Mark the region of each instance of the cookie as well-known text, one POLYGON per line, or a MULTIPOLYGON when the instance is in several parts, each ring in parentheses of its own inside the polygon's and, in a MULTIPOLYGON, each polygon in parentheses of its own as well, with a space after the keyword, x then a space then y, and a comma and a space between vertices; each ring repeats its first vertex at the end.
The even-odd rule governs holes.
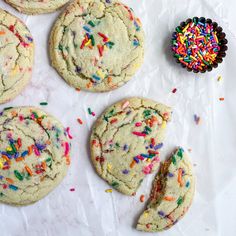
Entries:
POLYGON ((33 39, 29 31, 23 22, 19 19, 5 11, 0 9, 0 69, 1 67, 0 74, 1 79, 0 86, 0 103, 4 103, 12 99, 18 95, 25 87, 28 83, 31 78, 34 55, 34 48, 33 39))
POLYGON ((16 9, 20 12, 31 15, 38 14, 49 13, 55 11, 67 3, 69 0, 26 0, 5 0, 7 3, 16 9))
POLYGON ((156 177, 153 185, 149 201, 147 208, 140 217, 137 225, 137 229, 143 231, 152 232, 161 231, 170 228, 182 218, 190 206, 192 202, 194 196, 195 188, 195 178, 193 174, 192 166, 188 157, 182 148, 178 148, 176 152, 162 165, 159 173, 156 177))
POLYGON ((225 39, 226 34, 222 31, 223 29, 215 22, 210 19, 206 19, 203 17, 195 17, 192 19, 188 19, 184 22, 181 22, 180 26, 178 26, 172 36, 172 50, 177 63, 180 63, 182 67, 187 69, 188 71, 192 71, 196 73, 200 72, 205 73, 206 71, 210 71, 214 68, 218 67, 218 64, 222 62, 226 54, 228 47, 226 46, 228 42, 226 38, 225 39))
POLYGON ((11 108, 0 113, 0 198, 0 202, 16 205, 25 205, 33 203, 39 200, 45 196, 59 184, 67 173, 68 166, 70 163, 70 144, 67 133, 60 122, 55 118, 41 110, 33 107, 20 107, 16 108, 11 108))
POLYGON ((128 81, 129 81, 143 62, 144 48, 144 34, 141 25, 140 20, 134 16, 133 10, 116 0, 81 0, 79 1, 74 1, 63 13, 56 22, 52 30, 50 40, 50 55, 52 65, 65 80, 69 84, 73 87, 95 92, 103 92, 111 90, 121 86, 128 81))
POLYGON ((171 109, 164 105, 148 99, 134 97, 118 102, 106 110, 96 122, 93 128, 90 141, 91 157, 93 164, 98 174, 112 186, 117 190, 124 194, 129 195, 135 194, 145 176, 151 173, 157 169, 159 165, 159 152, 163 144, 164 135, 167 122, 170 120, 171 114, 171 109))

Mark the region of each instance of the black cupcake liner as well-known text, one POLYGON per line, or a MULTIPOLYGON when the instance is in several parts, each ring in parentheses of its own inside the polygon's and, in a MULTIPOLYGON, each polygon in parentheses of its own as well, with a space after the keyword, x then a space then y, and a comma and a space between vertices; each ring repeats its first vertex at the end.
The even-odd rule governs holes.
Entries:
MULTIPOLYGON (((193 19, 188 18, 185 22, 181 22, 179 26, 176 27, 176 31, 172 34, 172 39, 174 38, 176 34, 179 29, 182 30, 188 24, 192 22, 199 22, 212 24, 218 38, 220 49, 213 64, 203 68, 203 70, 198 70, 191 68, 188 67, 180 62, 178 58, 175 57, 175 52, 173 52, 173 53, 174 58, 179 65, 180 63, 182 67, 187 69, 187 71, 197 73, 199 72, 204 73, 208 71, 212 71, 213 69, 218 67, 218 64, 222 63, 224 58, 226 57, 226 52, 228 49, 228 45, 227 47, 228 41, 226 38, 226 34, 223 31, 222 27, 217 25, 217 23, 212 21, 212 19, 207 19, 204 17, 193 17, 193 19)), ((171 51, 173 46, 171 42, 171 51)))

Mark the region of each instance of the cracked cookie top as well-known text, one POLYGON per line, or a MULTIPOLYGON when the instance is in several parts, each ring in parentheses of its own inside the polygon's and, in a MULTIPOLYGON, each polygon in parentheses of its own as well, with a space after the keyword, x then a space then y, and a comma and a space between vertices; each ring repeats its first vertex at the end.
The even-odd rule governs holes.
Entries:
POLYGON ((191 205, 195 190, 195 178, 193 174, 192 167, 191 163, 188 157, 182 148, 178 148, 175 152, 167 161, 162 164, 160 171, 156 177, 153 185, 149 201, 147 208, 144 212, 140 217, 138 221, 137 229, 143 231, 152 232, 161 231, 169 228, 178 222, 179 219, 181 219, 191 205))
POLYGON ((166 106, 144 98, 131 98, 119 102, 107 109, 96 122, 93 128, 90 141, 92 161, 98 174, 117 190, 125 194, 130 195, 135 194, 142 181, 146 175, 152 173, 159 165, 159 153, 160 149, 163 145, 164 133, 167 123, 170 119, 171 113, 171 109, 166 106))
POLYGON ((50 52, 52 65, 59 73, 71 86, 85 90, 102 92, 111 90, 121 86, 129 80, 134 75, 136 71, 141 65, 143 61, 144 49, 144 35, 139 18, 135 17, 132 9, 115 0, 79 0, 72 3, 57 20, 52 30, 50 40, 50 52))
POLYGON ((70 160, 70 144, 67 133, 60 122, 40 109, 32 107, 19 107, 5 110, 0 113, 0 202, 17 205, 26 205, 37 201, 45 196, 58 185, 66 174, 70 160))
POLYGON ((28 83, 31 77, 32 73, 32 69, 34 52, 34 48, 33 39, 29 31, 22 21, 14 16, 5 11, 0 8, 0 78, 0 103, 4 103, 10 100, 18 95, 28 83))
POLYGON ((69 1, 70 0, 22 0, 4 0, 19 11, 26 14, 38 14, 47 13, 55 11, 59 8, 61 7, 69 1))

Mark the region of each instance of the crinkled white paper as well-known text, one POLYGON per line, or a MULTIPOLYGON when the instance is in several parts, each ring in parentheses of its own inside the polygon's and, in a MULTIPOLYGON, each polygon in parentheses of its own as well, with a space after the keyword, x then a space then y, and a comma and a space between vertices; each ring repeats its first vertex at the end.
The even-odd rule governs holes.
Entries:
POLYGON ((25 207, 13 207, 0 204, 0 236, 113 236, 153 235, 139 232, 134 229, 137 218, 146 205, 138 200, 142 193, 147 200, 154 175, 148 177, 143 183, 136 196, 132 197, 125 196, 115 191, 106 194, 105 189, 111 188, 95 173, 90 161, 88 146, 88 140, 91 128, 96 118, 88 114, 87 110, 88 106, 98 115, 108 106, 125 97, 136 96, 144 96, 164 103, 173 107, 174 112, 172 121, 169 125, 165 143, 162 153, 162 159, 166 159, 175 146, 183 146, 186 150, 192 148, 191 156, 197 178, 197 190, 193 204, 186 216, 179 223, 169 230, 155 235, 172 236, 218 236, 223 235, 232 236, 236 235, 235 217, 236 205, 236 158, 234 150, 236 146, 236 111, 235 107, 236 97, 236 0, 123 0, 126 4, 130 5, 141 19, 146 35, 145 61, 141 69, 131 81, 124 86, 114 91, 107 93, 101 93, 77 92, 66 84, 50 65, 48 55, 48 40, 50 29, 60 12, 37 16, 27 16, 19 13, 2 1, 0 6, 21 18, 26 23, 33 35, 36 46, 35 64, 31 83, 15 100, 1 106, 33 105, 38 107, 40 102, 47 101, 49 105, 45 109, 60 119, 66 126, 70 126, 74 138, 72 144, 72 164, 67 176, 61 185, 44 199, 33 205, 25 207), (210 73, 198 74, 189 73, 176 64, 171 56, 169 43, 172 31, 181 21, 194 16, 203 16, 211 18, 219 23, 223 27, 229 41, 229 50, 223 64, 210 73), (201 123, 196 125, 193 118, 194 113, 201 117, 201 123), (85 124, 79 125, 76 120, 79 116, 85 124), (224 79, 220 82, 216 81, 220 75, 224 79), (219 97, 224 97, 226 101, 219 101, 219 97), (172 93, 173 88, 177 88, 177 93, 172 93), (69 190, 75 188, 74 193, 69 190))

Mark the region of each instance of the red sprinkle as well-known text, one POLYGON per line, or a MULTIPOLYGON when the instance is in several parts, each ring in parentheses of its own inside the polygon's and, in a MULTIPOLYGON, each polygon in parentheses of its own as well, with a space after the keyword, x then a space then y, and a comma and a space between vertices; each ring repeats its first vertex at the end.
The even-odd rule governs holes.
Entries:
POLYGON ((68 127, 67 126, 66 131, 70 140, 71 139, 73 138, 70 133, 70 128, 68 127))
POLYGON ((136 121, 135 126, 138 127, 142 126, 142 123, 141 122, 137 122, 136 121))
POLYGON ((118 121, 117 118, 115 118, 111 120, 110 123, 111 124, 116 123, 118 121))
POLYGON ((103 56, 104 46, 100 45, 97 45, 98 50, 99 52, 99 56, 102 57, 103 56))
POLYGON ((103 38, 103 42, 108 42, 108 40, 109 40, 107 36, 100 32, 98 32, 99 33, 97 34, 103 38))
POLYGON ((133 131, 135 132, 132 132, 134 135, 144 137, 147 135, 144 133, 133 131))
POLYGON ((145 201, 145 197, 146 196, 142 195, 140 197, 140 202, 144 202, 145 201))
POLYGON ((83 121, 79 118, 77 119, 78 123, 82 125, 83 123, 83 121))
POLYGON ((175 87, 172 91, 172 93, 176 93, 177 89, 175 87))
POLYGON ((75 188, 71 188, 70 191, 73 192, 75 191, 75 188))

